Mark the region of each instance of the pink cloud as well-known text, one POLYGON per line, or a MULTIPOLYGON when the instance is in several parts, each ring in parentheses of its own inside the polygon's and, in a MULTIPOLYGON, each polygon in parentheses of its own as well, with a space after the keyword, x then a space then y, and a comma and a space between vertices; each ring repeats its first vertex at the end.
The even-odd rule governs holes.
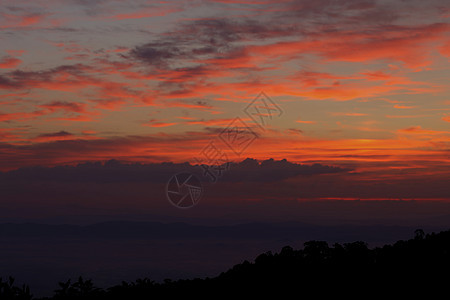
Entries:
MULTIPOLYGON (((398 130, 399 133, 410 134, 429 135, 445 135, 450 134, 450 131, 441 131, 428 129, 424 129, 420 126, 415 126, 407 128, 398 130)), ((450 137, 449 140, 450 142, 450 137)))
POLYGON ((45 114, 45 110, 35 110, 37 111, 29 112, 25 112, 5 113, 1 113, 0 111, 0 122, 9 121, 21 121, 33 119, 37 117, 41 116, 45 114))
POLYGON ((8 56, 6 56, 0 59, 0 68, 6 69, 9 68, 15 68, 21 64, 22 62, 23 61, 19 59, 14 57, 8 56))
POLYGON ((161 120, 154 119, 150 119, 147 123, 142 124, 143 126, 156 127, 167 127, 179 124, 175 122, 165 122, 161 120))
POLYGON ((0 28, 4 29, 9 28, 26 28, 31 27, 34 25, 41 25, 46 21, 49 14, 42 14, 38 13, 22 15, 8 14, 3 14, 5 13, 1 14, 0 15, 3 20, 4 20, 0 26, 0 28))

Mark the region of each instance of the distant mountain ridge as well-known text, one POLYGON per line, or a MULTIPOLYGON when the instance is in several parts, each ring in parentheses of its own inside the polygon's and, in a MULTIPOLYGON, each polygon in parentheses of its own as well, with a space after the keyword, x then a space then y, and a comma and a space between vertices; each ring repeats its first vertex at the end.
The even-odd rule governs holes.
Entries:
MULTIPOLYGON (((124 239, 131 238, 154 239, 274 239, 296 239, 305 240, 314 239, 351 241, 364 238, 370 242, 393 240, 409 236, 416 228, 405 226, 394 226, 374 225, 370 226, 352 225, 321 226, 298 222, 270 223, 247 223, 235 225, 210 226, 189 224, 180 222, 172 223, 150 222, 110 221, 85 226, 77 225, 52 225, 33 223, 6 223, 0 224, 0 238, 17 238, 36 237, 59 238, 101 238, 124 239)), ((429 230, 434 230, 439 228, 425 228, 429 230)))

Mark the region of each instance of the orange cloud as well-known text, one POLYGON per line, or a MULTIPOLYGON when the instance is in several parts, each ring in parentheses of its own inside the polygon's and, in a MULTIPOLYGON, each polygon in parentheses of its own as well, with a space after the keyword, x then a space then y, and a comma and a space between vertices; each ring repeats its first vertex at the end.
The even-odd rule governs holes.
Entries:
POLYGON ((412 106, 398 105, 394 105, 394 108, 401 109, 412 109, 418 107, 416 106, 412 106))
POLYGON ((25 130, 22 128, 0 128, 0 142, 5 143, 17 142, 18 141, 23 140, 23 138, 18 132, 22 133, 25 130))
POLYGON ((301 120, 297 120, 294 122, 305 124, 315 124, 318 122, 314 121, 307 121, 301 120))
POLYGON ((94 130, 83 130, 82 133, 84 135, 94 135, 98 133, 94 130))
POLYGON ((67 121, 82 122, 89 122, 94 121, 93 115, 99 115, 96 113, 90 113, 91 116, 85 115, 81 115, 69 116, 52 118, 46 119, 49 120, 67 121))
POLYGON ((382 71, 373 71, 375 72, 371 72, 361 73, 366 76, 368 80, 388 80, 392 78, 392 75, 386 73, 382 71))
POLYGON ((210 111, 215 108, 211 105, 203 101, 193 101, 189 102, 185 101, 166 101, 160 104, 165 107, 175 107, 188 108, 200 110, 205 111, 210 111))
POLYGON ((87 136, 85 135, 81 136, 77 136, 73 134, 66 131, 60 131, 58 132, 41 134, 31 140, 31 141, 39 143, 53 142, 56 141, 78 140, 94 140, 101 139, 100 137, 96 137, 91 135, 87 136))
POLYGON ((90 100, 95 104, 95 108, 106 109, 108 110, 119 111, 124 104, 126 104, 126 101, 122 98, 119 98, 115 99, 104 99, 90 100))
MULTIPOLYGON (((30 27, 34 25, 42 25, 46 21, 49 14, 31 13, 33 14, 20 15, 0 13, 0 15, 3 19, 2 25, 0 25, 0 29, 15 28, 26 28, 30 27)), ((49 23, 53 23, 58 22, 55 20, 49 23)))
MULTIPOLYGON (((450 29, 450 25, 443 23, 436 23, 436 24, 413 26, 408 27, 404 26, 390 26, 389 30, 380 28, 380 31, 368 32, 345 31, 317 34, 314 40, 310 40, 286 42, 282 42, 266 45, 249 47, 249 52, 254 54, 267 56, 269 60, 274 57, 282 57, 287 61, 305 53, 312 53, 317 54, 331 61, 362 62, 366 63, 371 61, 384 60, 401 62, 411 68, 423 67, 429 64, 431 60, 430 53, 430 44, 434 42, 442 40, 445 35, 450 29)), ((383 79, 383 74, 372 73, 372 78, 383 79)))
POLYGON ((89 122, 93 120, 92 116, 98 116, 99 114, 98 112, 90 111, 86 108, 89 106, 85 103, 73 102, 55 101, 45 104, 41 104, 39 107, 46 110, 46 114, 51 114, 61 112, 65 115, 61 117, 55 117, 46 119, 49 121, 56 120, 64 121, 68 121, 89 122))
POLYGON ((366 116, 369 114, 361 113, 342 113, 336 112, 338 113, 332 113, 333 116, 366 116))
POLYGON ((66 112, 86 113, 86 107, 87 105, 85 103, 71 102, 55 101, 50 103, 39 105, 43 108, 45 108, 53 112, 54 112, 58 110, 62 110, 66 112))
POLYGON ((407 128, 398 130, 399 133, 411 134, 430 135, 435 135, 450 134, 450 131, 441 131, 426 129, 422 129, 422 127, 420 126, 414 126, 407 128))
POLYGON ((166 127, 171 126, 179 124, 175 122, 165 122, 160 120, 154 119, 152 119, 148 121, 148 123, 141 124, 144 126, 155 127, 166 127))
POLYGON ((392 119, 402 119, 415 118, 419 118, 431 116, 432 115, 387 115, 384 117, 392 119))
POLYGON ((54 134, 43 134, 33 139, 32 140, 32 141, 39 142, 60 141, 65 140, 71 140, 73 139, 73 135, 66 132, 61 131, 61 132, 54 134))
POLYGON ((9 68, 15 68, 22 63, 22 60, 9 56, 7 56, 0 59, 0 68, 6 69, 9 68))
MULTIPOLYGON (((294 162, 324 163, 339 166, 350 166, 357 171, 369 171, 388 166, 410 166, 414 163, 432 173, 440 172, 435 166, 450 163, 447 151, 450 140, 448 132, 436 132, 415 127, 404 130, 400 130, 397 137, 382 139, 320 139, 303 136, 299 130, 268 131, 253 142, 245 151, 244 156, 259 159, 266 159, 270 157, 277 159, 285 158, 294 162)), ((217 131, 205 131, 187 132, 179 134, 170 134, 162 132, 153 135, 110 138, 98 140, 82 140, 78 138, 48 142, 45 147, 30 147, 22 148, 18 146, 7 152, 10 164, 4 166, 12 164, 16 167, 31 164, 53 165, 63 163, 115 158, 130 161, 145 162, 171 161, 178 162, 191 161, 192 157, 196 157, 209 142, 217 137, 217 131)), ((222 145, 223 149, 233 161, 242 159, 233 154, 226 146, 222 145)), ((158 123, 167 124, 160 120, 150 120, 158 127, 158 123)), ((46 140, 42 136, 41 141, 46 140)))
MULTIPOLYGON (((354 27, 358 9, 350 19, 347 14, 319 27, 307 26, 298 31, 296 21, 286 18, 274 18, 281 22, 261 22, 257 19, 227 21, 223 18, 197 18, 195 23, 184 18, 178 26, 160 35, 156 33, 136 46, 126 43, 127 47, 82 43, 75 37, 69 42, 53 44, 72 59, 83 59, 83 64, 73 64, 39 70, 38 66, 46 63, 30 56, 30 66, 22 70, 7 70, 0 77, 1 90, 23 91, 0 96, 12 109, 0 114, 0 121, 30 121, 40 116, 47 115, 29 124, 36 127, 49 120, 58 131, 63 121, 90 122, 106 110, 120 111, 136 104, 144 109, 167 109, 168 113, 180 114, 186 112, 186 116, 176 119, 158 120, 154 119, 141 125, 158 128, 180 125, 225 126, 231 121, 226 118, 206 119, 222 111, 243 107, 262 91, 280 99, 289 111, 294 101, 301 106, 303 100, 354 101, 350 103, 339 103, 340 113, 333 113, 334 107, 311 101, 304 106, 322 105, 325 109, 324 115, 363 117, 380 109, 411 109, 417 106, 394 104, 408 101, 386 99, 394 95, 402 95, 401 100, 410 94, 423 94, 433 92, 447 93, 444 80, 435 81, 424 72, 409 73, 444 59, 435 55, 437 49, 449 58, 448 24, 408 25, 393 25, 410 23, 395 22, 391 24, 384 19, 354 27), (187 117, 189 110, 196 110, 196 114, 206 111, 206 116, 187 117), (393 104, 379 103, 380 99, 393 104)), ((369 139, 343 139, 326 127, 318 128, 317 132, 329 132, 330 139, 311 139, 296 128, 286 128, 258 140, 260 146, 248 149, 258 158, 276 157, 294 160, 327 161, 334 163, 379 162, 406 164, 411 159, 420 160, 426 164, 446 157, 441 150, 448 146, 448 133, 438 127, 425 129, 420 126, 398 129, 395 123, 404 124, 407 120, 385 120, 394 126, 389 131, 376 128, 362 122, 365 118, 358 118, 358 126, 338 128, 362 130, 357 137, 368 135, 369 139), (373 139, 375 131, 384 131, 389 138, 373 139)), ((162 132, 152 136, 103 141, 95 144, 95 150, 63 156, 48 159, 53 163, 71 159, 78 160, 110 157, 180 160, 193 156, 214 133, 206 132, 178 132, 177 136, 162 132), (177 148, 172 140, 188 140, 189 150, 177 148), (123 144, 131 140, 135 149, 123 144), (115 145, 118 149, 109 149, 106 145, 115 145)), ((108 17, 121 29, 141 24, 142 19, 176 12, 176 8, 161 7, 152 9, 144 8, 134 11, 118 11, 111 7, 112 15, 108 17), (122 23, 115 20, 131 20, 122 23)), ((45 15, 31 15, 24 16, 6 16, 5 26, 28 27, 46 24, 45 15)), ((10 56, 0 59, 0 67, 12 69, 20 65, 19 52, 8 52, 10 56)), ((29 142, 55 141, 70 142, 77 136, 60 135, 32 137, 29 142)), ((263 13, 269 21, 274 9, 278 13, 290 13, 292 2, 287 7, 275 6, 263 13)), ((412 115, 385 115, 390 119, 411 119, 437 115, 416 114, 412 115)), ((310 4, 294 13, 306 14, 305 10, 314 12, 320 4, 310 4)), ((328 124, 318 121, 294 120, 298 124, 328 124)), ((449 115, 441 116, 443 121, 450 122, 449 115)), ((87 29, 86 37, 93 37, 87 29)), ((14 139, 14 133, 10 133, 9 138, 14 139)), ((304 20, 296 14, 296 20, 304 20)), ((240 3, 258 1, 236 1, 240 3)))
POLYGON ((323 54, 328 58, 332 60, 359 62, 364 62, 385 59, 402 62, 412 68, 428 65, 430 61, 429 53, 430 51, 429 44, 435 41, 439 41, 450 29, 449 24, 441 23, 436 24, 406 27, 398 26, 391 26, 390 31, 385 31, 382 37, 349 33, 348 37, 345 34, 340 36, 341 41, 333 41, 332 43, 335 47, 328 47, 323 54))
MULTIPOLYGON (((201 120, 197 120, 187 121, 186 123, 190 125, 196 125, 215 126, 227 126, 235 119, 231 118, 227 118, 229 119, 219 119, 201 120)), ((245 121, 250 120, 248 119, 241 119, 245 121)))
POLYGON ((30 112, 26 112, 6 113, 1 113, 0 111, 0 122, 11 121, 21 121, 33 119, 37 117, 41 116, 45 114, 45 110, 35 110, 37 111, 30 112))
POLYGON ((450 59, 450 41, 446 42, 442 47, 441 46, 439 50, 442 55, 445 56, 450 59))
POLYGON ((7 53, 12 56, 20 56, 24 54, 25 52, 26 54, 26 50, 6 50, 7 53))

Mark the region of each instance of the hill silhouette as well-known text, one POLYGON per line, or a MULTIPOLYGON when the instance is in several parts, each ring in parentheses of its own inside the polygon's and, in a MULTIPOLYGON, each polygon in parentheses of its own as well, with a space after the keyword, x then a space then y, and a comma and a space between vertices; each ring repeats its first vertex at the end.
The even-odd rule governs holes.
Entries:
MULTIPOLYGON (((398 293, 404 296, 422 291, 430 292, 444 291, 450 277, 450 231, 427 234, 419 228, 412 239, 405 241, 401 240, 391 245, 369 249, 366 243, 361 241, 330 245, 323 241, 311 241, 304 243, 304 248, 296 250, 289 246, 283 247, 279 253, 266 252, 260 255, 252 262, 245 261, 213 278, 182 280, 174 281, 167 279, 160 283, 145 278, 130 282, 126 282, 104 289, 96 287, 92 281, 80 277, 74 281, 60 282, 53 296, 39 299, 140 299, 176 297, 217 298, 217 297, 242 295, 249 293, 256 295, 268 295, 273 292, 280 293, 294 293, 318 297, 357 296, 359 292, 361 297, 394 295, 398 293)), ((0 280, 0 299, 33 299, 29 288, 25 285, 19 287, 14 285, 14 279, 10 277, 7 281, 0 280)))

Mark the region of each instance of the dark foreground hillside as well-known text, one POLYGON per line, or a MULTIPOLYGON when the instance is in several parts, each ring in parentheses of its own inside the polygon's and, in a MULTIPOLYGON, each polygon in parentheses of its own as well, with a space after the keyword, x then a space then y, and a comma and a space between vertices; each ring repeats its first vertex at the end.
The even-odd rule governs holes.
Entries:
MULTIPOLYGON (((308 241, 300 251, 287 246, 278 253, 267 252, 258 256, 253 263, 246 261, 213 278, 171 281, 166 279, 163 283, 157 283, 148 279, 139 279, 134 282, 124 282, 106 289, 97 288, 91 281, 80 278, 72 281, 60 282, 59 287, 51 298, 40 299, 143 299, 193 296, 197 298, 221 298, 225 296, 237 297, 243 293, 257 295, 267 295, 274 292, 279 294, 288 292, 292 295, 312 295, 316 297, 359 296, 366 298, 376 296, 384 297, 396 293, 401 295, 444 291, 446 296, 450 277, 450 231, 426 234, 421 230, 416 230, 414 238, 406 241, 399 241, 392 245, 386 245, 380 248, 369 249, 366 243, 359 241, 351 243, 329 245, 322 241, 308 241)), ((3 279, 0 283, 0 299, 34 299, 26 286, 15 286, 13 279, 3 279)))

